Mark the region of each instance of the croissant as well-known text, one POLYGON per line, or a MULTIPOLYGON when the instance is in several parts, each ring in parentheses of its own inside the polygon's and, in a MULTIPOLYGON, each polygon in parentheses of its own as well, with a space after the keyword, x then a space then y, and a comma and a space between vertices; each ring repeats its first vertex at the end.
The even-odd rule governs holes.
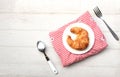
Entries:
POLYGON ((75 35, 76 33, 76 37, 75 40, 72 39, 70 35, 68 35, 67 40, 68 45, 72 48, 78 50, 83 50, 87 48, 89 44, 89 40, 88 33, 85 29, 78 27, 72 27, 70 30, 70 32, 74 33, 75 35))

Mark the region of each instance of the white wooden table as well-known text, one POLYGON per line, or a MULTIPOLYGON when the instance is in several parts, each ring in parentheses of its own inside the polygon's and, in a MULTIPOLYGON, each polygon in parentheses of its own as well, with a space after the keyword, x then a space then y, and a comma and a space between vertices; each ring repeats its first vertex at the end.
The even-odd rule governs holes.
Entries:
POLYGON ((50 32, 57 29, 67 23, 75 19, 86 11, 88 10, 92 10, 97 4, 102 11, 104 15, 105 19, 112 29, 118 34, 118 35, 120 39, 120 4, 119 6, 120 0, 0 0, 0 77, 120 77, 120 41, 116 41, 102 21, 96 17, 96 21, 99 25, 107 40, 108 46, 103 52, 95 56, 89 58, 81 62, 75 64, 69 67, 63 67, 61 63, 60 59, 54 50, 49 37, 48 34, 50 32), (47 50, 46 52, 59 71, 59 75, 54 75, 51 71, 45 59, 43 54, 39 52, 38 51, 36 47, 36 43, 39 39, 45 42, 47 46, 47 50))

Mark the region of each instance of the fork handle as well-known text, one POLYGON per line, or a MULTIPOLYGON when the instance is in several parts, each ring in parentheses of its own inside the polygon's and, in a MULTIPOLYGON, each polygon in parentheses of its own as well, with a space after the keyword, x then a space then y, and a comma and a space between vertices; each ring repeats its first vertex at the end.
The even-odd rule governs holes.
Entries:
POLYGON ((101 18, 103 22, 104 22, 111 33, 118 42, 119 40, 119 39, 117 35, 109 26, 103 18, 101 18))

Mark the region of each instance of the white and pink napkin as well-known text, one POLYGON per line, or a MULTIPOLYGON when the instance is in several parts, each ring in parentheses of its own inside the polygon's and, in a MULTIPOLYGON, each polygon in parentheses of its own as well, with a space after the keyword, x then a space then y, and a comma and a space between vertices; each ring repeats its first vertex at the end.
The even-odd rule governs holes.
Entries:
POLYGON ((99 53, 99 52, 103 52, 101 51, 106 48, 108 44, 107 43, 103 34, 100 29, 96 23, 92 18, 92 17, 88 11, 86 12, 81 16, 75 20, 71 22, 70 22, 67 24, 63 26, 55 31, 50 32, 49 35, 51 39, 52 43, 53 46, 56 52, 59 56, 64 67, 67 66, 71 65, 72 64, 83 60, 89 57, 99 53), (93 47, 89 50, 90 51, 83 54, 74 54, 68 51, 64 46, 62 41, 62 37, 63 33, 66 28, 67 27, 71 24, 75 23, 79 23, 79 22, 89 25, 89 27, 93 30, 95 38, 95 41, 93 47))

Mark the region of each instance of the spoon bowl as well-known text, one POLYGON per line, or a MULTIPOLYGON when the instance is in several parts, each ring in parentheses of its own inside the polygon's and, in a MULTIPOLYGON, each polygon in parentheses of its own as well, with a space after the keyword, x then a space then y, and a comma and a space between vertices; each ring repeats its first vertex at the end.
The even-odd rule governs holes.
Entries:
POLYGON ((44 42, 40 41, 38 41, 37 44, 37 49, 41 52, 45 52, 46 46, 44 42))

